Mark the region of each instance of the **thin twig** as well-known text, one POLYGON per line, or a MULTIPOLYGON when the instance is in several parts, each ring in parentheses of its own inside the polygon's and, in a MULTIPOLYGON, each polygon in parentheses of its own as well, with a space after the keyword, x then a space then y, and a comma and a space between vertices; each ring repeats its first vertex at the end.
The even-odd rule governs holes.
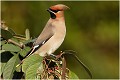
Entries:
POLYGON ((62 79, 65 79, 66 75, 65 77, 66 71, 66 61, 63 55, 62 62, 62 79))
POLYGON ((75 51, 71 50, 67 50, 63 52, 64 56, 66 54, 72 55, 82 66, 87 72, 91 79, 92 79, 92 74, 90 70, 79 58, 77 58, 79 57, 72 53, 77 53, 75 51))
POLYGON ((9 41, 7 42, 12 43, 20 47, 20 48, 24 48, 22 47, 24 46, 10 39, 7 40, 9 41))
POLYGON ((21 37, 15 35, 12 37, 18 38, 16 39, 26 40, 26 38, 21 37))

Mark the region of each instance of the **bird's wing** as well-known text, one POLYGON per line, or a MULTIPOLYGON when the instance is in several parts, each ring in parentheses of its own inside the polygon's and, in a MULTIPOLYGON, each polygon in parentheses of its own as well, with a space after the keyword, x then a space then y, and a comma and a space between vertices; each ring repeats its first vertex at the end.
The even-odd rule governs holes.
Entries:
POLYGON ((34 43, 33 46, 35 46, 40 45, 38 46, 45 44, 54 34, 53 28, 52 25, 48 25, 50 26, 46 25, 46 27, 45 27, 40 35, 34 43))
POLYGON ((27 54, 24 58, 28 57, 30 55, 40 48, 43 44, 45 44, 54 34, 54 30, 53 32, 52 26, 48 25, 50 26, 46 25, 46 27, 44 28, 42 32, 34 43, 32 48, 27 54))

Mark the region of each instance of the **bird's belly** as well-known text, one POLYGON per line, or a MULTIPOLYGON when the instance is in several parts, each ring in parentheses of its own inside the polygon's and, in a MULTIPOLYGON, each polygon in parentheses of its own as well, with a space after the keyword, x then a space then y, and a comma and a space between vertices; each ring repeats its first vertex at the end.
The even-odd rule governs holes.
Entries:
POLYGON ((62 43, 64 39, 65 36, 58 36, 56 35, 52 37, 42 46, 41 46, 39 50, 35 52, 35 54, 39 54, 39 55, 44 57, 45 56, 49 55, 55 52, 55 50, 57 50, 62 43))

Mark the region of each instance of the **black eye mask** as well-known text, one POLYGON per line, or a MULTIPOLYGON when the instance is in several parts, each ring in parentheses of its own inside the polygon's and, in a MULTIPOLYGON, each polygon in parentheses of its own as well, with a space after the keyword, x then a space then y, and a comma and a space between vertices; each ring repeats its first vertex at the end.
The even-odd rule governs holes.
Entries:
POLYGON ((55 19, 56 17, 55 13, 56 13, 61 10, 53 10, 49 8, 47 11, 49 12, 52 19, 55 19))
POLYGON ((61 10, 53 10, 49 8, 49 10, 50 10, 55 13, 56 13, 61 10))

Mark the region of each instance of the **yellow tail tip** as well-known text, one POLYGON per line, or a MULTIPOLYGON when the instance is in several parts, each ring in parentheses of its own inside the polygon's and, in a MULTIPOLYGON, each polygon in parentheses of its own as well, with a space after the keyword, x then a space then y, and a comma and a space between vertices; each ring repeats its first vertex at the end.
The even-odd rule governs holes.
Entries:
POLYGON ((15 66, 18 67, 21 65, 19 64, 17 65, 15 66))

